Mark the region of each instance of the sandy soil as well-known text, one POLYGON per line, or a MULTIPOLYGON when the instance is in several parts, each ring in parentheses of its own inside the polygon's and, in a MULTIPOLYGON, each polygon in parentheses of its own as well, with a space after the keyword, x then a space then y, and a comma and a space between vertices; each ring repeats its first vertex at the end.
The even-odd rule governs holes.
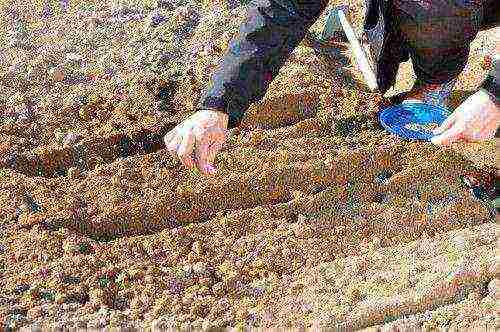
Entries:
MULTIPOLYGON (((492 201, 492 179, 497 176, 496 139, 479 144, 456 144, 447 150, 425 142, 408 142, 385 132, 376 119, 383 98, 367 91, 351 63, 348 46, 339 42, 336 51, 305 41, 293 53, 263 99, 249 108, 241 128, 234 130, 215 163, 220 172, 210 177, 183 168, 163 150, 162 136, 189 114, 244 17, 244 7, 226 2, 128 0, 112 2, 71 1, 67 12, 54 10, 51 14, 40 5, 20 6, 3 0, 0 66, 0 322, 6 329, 59 328, 134 328, 138 329, 244 327, 345 328, 383 331, 446 328, 462 330, 499 328, 495 302, 498 297, 498 262, 495 257, 499 231, 492 201)), ((452 97, 455 106, 478 86, 486 73, 484 55, 494 52, 493 30, 480 33, 472 46, 470 58, 452 97)), ((385 97, 410 89, 413 77, 410 63, 401 66, 398 83, 385 97)), ((359 27, 362 16, 361 0, 352 4, 349 15, 359 27)), ((322 16, 310 31, 320 31, 326 15, 322 16)))

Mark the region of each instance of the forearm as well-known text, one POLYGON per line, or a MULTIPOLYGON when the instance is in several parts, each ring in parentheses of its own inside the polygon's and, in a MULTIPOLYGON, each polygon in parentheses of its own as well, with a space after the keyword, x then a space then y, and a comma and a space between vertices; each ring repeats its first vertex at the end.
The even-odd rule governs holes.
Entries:
POLYGON ((303 38, 308 29, 317 19, 328 3, 328 0, 311 0, 298 3, 290 0, 255 0, 249 4, 245 23, 240 28, 239 35, 231 42, 228 50, 215 70, 208 88, 203 95, 198 105, 198 109, 217 109, 229 115, 229 129, 239 125, 244 114, 250 104, 261 99, 265 94, 271 81, 278 73, 280 68, 303 38))

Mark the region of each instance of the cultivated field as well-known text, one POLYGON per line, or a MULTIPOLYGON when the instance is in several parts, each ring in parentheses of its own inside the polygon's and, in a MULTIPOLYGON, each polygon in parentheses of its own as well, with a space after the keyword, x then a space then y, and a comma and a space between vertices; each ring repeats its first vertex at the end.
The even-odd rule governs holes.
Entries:
MULTIPOLYGON (((164 150, 162 136, 189 115, 244 18, 245 8, 237 1, 152 0, 94 1, 52 1, 52 10, 41 1, 1 1, 0 64, 0 322, 6 329, 57 328, 146 328, 289 327, 392 330, 450 328, 462 330, 498 329, 498 262, 495 257, 498 232, 491 180, 471 189, 461 178, 492 179, 497 176, 496 139, 479 144, 457 144, 445 149, 426 142, 408 142, 384 131, 376 116, 385 99, 367 91, 351 63, 348 45, 339 43, 326 46, 314 41, 315 32, 321 32, 326 11, 285 64, 263 100, 250 107, 240 128, 231 130, 228 142, 216 159, 217 175, 209 176, 185 169, 164 150)), ((453 107, 478 87, 487 72, 484 56, 494 52, 496 29, 480 33, 472 45, 469 62, 453 94, 453 107)), ((409 89, 414 79, 410 63, 402 64, 397 85, 386 97, 409 89)), ((360 27, 363 9, 358 0, 350 4, 349 17, 360 27)))

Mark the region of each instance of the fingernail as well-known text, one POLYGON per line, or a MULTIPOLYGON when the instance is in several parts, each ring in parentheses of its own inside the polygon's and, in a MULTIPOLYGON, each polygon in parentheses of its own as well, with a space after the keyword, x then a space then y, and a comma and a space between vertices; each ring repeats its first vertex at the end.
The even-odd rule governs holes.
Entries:
POLYGON ((217 170, 213 167, 215 166, 209 165, 207 165, 206 168, 207 172, 211 174, 214 174, 216 171, 217 170))

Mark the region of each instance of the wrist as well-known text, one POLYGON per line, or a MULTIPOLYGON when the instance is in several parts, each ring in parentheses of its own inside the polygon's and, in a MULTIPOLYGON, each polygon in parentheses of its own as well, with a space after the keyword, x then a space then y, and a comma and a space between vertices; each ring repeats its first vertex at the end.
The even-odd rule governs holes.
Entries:
POLYGON ((481 99, 487 101, 485 102, 490 102, 496 105, 497 109, 499 106, 499 98, 496 96, 490 91, 482 87, 475 93, 478 95, 480 95, 481 99))
POLYGON ((229 119, 229 116, 221 109, 212 109, 209 108, 205 109, 201 109, 198 111, 203 112, 207 112, 214 115, 215 116, 223 123, 225 127, 227 127, 229 119))

